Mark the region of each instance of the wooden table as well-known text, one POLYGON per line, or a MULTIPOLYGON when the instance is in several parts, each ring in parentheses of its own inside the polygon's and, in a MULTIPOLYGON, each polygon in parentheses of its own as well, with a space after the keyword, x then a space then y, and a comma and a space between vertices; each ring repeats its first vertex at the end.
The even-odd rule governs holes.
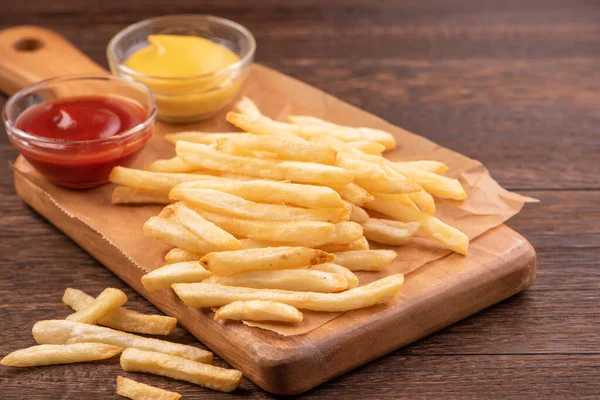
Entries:
MULTIPOLYGON (((600 266, 598 261, 600 236, 600 4, 590 1, 486 1, 346 1, 305 0, 287 3, 274 0, 255 2, 178 0, 177 6, 158 0, 88 2, 84 1, 8 0, 0 14, 0 28, 21 24, 40 24, 62 33, 103 66, 105 44, 118 30, 139 19, 170 13, 209 13, 233 19, 250 28, 258 42, 257 60, 309 83, 410 130, 483 162, 504 187, 541 199, 541 204, 528 206, 507 224, 528 238, 538 251, 538 280, 529 290, 473 317, 308 392, 306 398, 509 398, 597 398, 600 394, 600 266)), ((34 344, 29 330, 36 320, 65 317, 70 311, 59 300, 68 285, 96 294, 109 285, 126 290, 132 307, 145 313, 158 311, 23 203, 14 192, 8 163, 18 155, 3 134, 0 140, 3 162, 0 184, 0 308, 1 312, 0 355, 34 344)), ((121 370, 112 362, 18 370, 0 367, 0 398, 59 399, 114 398, 114 381, 121 370)), ((222 394, 148 375, 144 381, 178 391, 188 398, 271 398, 247 380, 235 394, 222 394)), ((197 343, 191 336, 179 328, 173 339, 187 343, 197 343)))

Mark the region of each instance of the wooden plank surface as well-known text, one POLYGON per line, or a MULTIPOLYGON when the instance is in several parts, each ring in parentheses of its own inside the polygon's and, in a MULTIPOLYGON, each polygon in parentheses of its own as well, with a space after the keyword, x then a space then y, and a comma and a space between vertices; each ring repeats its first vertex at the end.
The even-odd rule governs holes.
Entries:
MULTIPOLYGON (((599 374, 598 251, 600 218, 598 169, 600 88, 598 82, 600 4, 588 1, 385 1, 300 1, 289 4, 271 0, 254 4, 229 0, 199 2, 179 0, 176 7, 158 0, 129 2, 105 1, 98 5, 83 1, 7 1, 0 16, 0 27, 26 23, 45 25, 62 33, 103 66, 106 41, 122 27, 141 18, 173 12, 205 12, 232 18, 250 27, 259 41, 258 60, 444 145, 481 160, 504 186, 543 200, 508 223, 529 239, 538 251, 538 276, 536 284, 525 293, 307 393, 305 397, 388 398, 596 398, 600 390, 599 374)), ((150 312, 154 308, 21 202, 14 193, 10 171, 3 162, 0 216, 0 306, 3 318, 0 348, 1 353, 34 343, 26 330, 36 319, 51 318, 61 309, 60 294, 66 285, 78 286, 95 294, 108 285, 125 289, 136 309, 150 312)), ((40 368, 24 372, 0 369, 0 398, 112 398, 116 371, 108 362, 93 365, 40 368)), ((169 381, 169 387, 199 398, 234 398, 169 381)), ((246 380, 238 397, 271 398, 246 380)), ((0 144, 4 160, 14 160, 16 153, 3 135, 0 144)), ((176 338, 191 343, 192 337, 179 330, 176 338)), ((159 384, 163 379, 147 377, 147 382, 159 384)))

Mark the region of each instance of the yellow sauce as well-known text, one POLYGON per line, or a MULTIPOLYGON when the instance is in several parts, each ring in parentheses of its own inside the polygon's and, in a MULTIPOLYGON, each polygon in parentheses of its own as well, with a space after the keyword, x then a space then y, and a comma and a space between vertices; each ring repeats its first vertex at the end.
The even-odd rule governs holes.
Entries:
POLYGON ((149 45, 137 51, 126 60, 125 66, 138 73, 146 75, 142 77, 136 74, 135 79, 147 85, 154 93, 157 102, 159 118, 166 121, 183 122, 201 119, 211 116, 228 103, 236 94, 243 80, 243 76, 239 76, 237 68, 220 73, 217 72, 239 61, 239 56, 225 46, 200 37, 171 35, 148 35, 149 45))

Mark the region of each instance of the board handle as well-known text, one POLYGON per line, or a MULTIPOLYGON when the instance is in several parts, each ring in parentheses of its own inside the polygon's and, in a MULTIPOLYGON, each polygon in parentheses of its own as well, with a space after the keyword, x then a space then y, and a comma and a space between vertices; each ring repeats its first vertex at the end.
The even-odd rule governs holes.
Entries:
POLYGON ((36 26, 17 26, 0 31, 0 90, 9 96, 27 86, 45 79, 74 74, 107 75, 108 71, 101 67, 79 50, 63 36, 48 29, 36 26))

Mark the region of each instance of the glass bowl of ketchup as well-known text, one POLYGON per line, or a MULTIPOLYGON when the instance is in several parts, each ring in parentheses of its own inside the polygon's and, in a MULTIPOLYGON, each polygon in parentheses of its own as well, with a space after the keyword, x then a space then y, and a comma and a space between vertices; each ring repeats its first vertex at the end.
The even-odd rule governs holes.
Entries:
POLYGON ((46 80, 23 89, 12 96, 4 106, 3 119, 11 144, 20 151, 33 167, 47 179, 55 184, 78 189, 95 187, 108 182, 108 177, 114 165, 128 166, 133 162, 151 136, 157 112, 155 101, 151 92, 143 84, 113 76, 71 76, 46 80))

